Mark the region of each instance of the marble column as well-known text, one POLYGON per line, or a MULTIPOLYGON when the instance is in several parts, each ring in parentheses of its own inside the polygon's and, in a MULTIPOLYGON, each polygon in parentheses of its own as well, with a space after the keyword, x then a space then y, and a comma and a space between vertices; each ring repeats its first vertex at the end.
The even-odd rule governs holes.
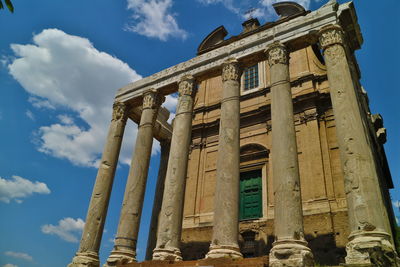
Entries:
POLYGON ((106 216, 113 183, 116 167, 118 163, 118 159, 122 140, 127 118, 127 107, 124 103, 116 102, 113 106, 113 111, 112 120, 110 125, 106 142, 103 152, 94 187, 81 240, 79 249, 72 261, 69 267, 99 267, 99 258, 98 254, 102 236, 106 216))
POLYGON ((167 170, 169 154, 170 150, 170 140, 161 142, 161 155, 158 175, 155 193, 153 206, 150 226, 147 244, 146 255, 145 260, 151 260, 152 258, 153 249, 156 247, 157 236, 158 222, 159 215, 161 210, 162 200, 164 190, 165 180, 167 170))
POLYGON ((153 253, 153 260, 167 260, 178 261, 182 260, 180 249, 180 244, 182 223, 184 194, 188 160, 191 137, 193 106, 194 80, 192 76, 187 75, 183 77, 179 83, 179 95, 177 109, 173 127, 173 131, 164 190, 161 211, 159 215, 159 220, 157 236, 157 243, 153 253))
POLYGON ((276 239, 270 252, 270 267, 283 266, 291 266, 295 267, 306 266, 313 266, 313 256, 304 238, 302 204, 296 138, 289 70, 289 55, 286 47, 278 42, 274 42, 266 51, 268 62, 270 67, 271 81, 271 109, 272 131, 272 170, 274 189, 274 226, 276 239))
POLYGON ((241 73, 236 59, 228 59, 223 65, 222 73, 223 89, 223 93, 221 103, 221 109, 217 163, 216 185, 215 192, 214 201, 213 234, 209 252, 206 256, 208 258, 220 258, 224 257, 235 258, 242 258, 238 244, 239 227, 238 223, 239 211, 240 154, 240 77, 241 73))
POLYGON ((155 120, 157 116, 159 107, 163 101, 163 97, 158 96, 155 90, 149 90, 144 93, 143 98, 143 108, 137 134, 135 148, 127 181, 119 222, 117 233, 115 239, 114 249, 112 251, 105 266, 113 266, 130 263, 136 261, 136 246, 142 209, 144 196, 153 141, 153 129, 155 120))
POLYGON ((363 123, 361 112, 346 53, 344 36, 341 27, 336 25, 332 25, 323 28, 320 32, 319 42, 323 50, 326 64, 332 104, 336 125, 336 129, 345 183, 345 189, 347 201, 350 232, 349 241, 346 247, 347 254, 346 259, 346 264, 367 264, 364 266, 397 266, 395 262, 396 254, 392 244, 390 234, 385 230, 388 218, 384 207, 382 194, 380 188, 378 175, 371 148, 367 136, 367 132, 363 123))

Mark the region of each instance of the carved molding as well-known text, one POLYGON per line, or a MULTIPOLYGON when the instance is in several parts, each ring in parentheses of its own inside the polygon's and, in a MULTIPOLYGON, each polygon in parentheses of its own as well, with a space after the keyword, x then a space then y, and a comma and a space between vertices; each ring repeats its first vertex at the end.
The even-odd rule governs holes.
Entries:
POLYGON ((121 102, 116 102, 113 104, 113 108, 112 119, 114 121, 125 121, 127 120, 127 116, 128 112, 127 111, 128 109, 126 104, 121 102))
MULTIPOLYGON (((272 43, 274 39, 279 40, 283 43, 287 43, 300 38, 307 38, 312 32, 321 28, 329 24, 335 24, 339 21, 337 8, 333 8, 329 5, 323 7, 304 16, 299 17, 292 20, 288 23, 284 23, 266 29, 238 40, 195 57, 189 60, 163 70, 150 76, 137 81, 119 89, 116 96, 117 99, 124 102, 142 95, 144 91, 150 88, 161 88, 179 82, 179 76, 185 74, 190 74, 194 76, 203 73, 208 70, 217 69, 229 57, 234 57, 238 59, 244 58, 252 54, 264 51, 267 44, 272 43), (301 24, 295 23, 295 20, 303 22, 301 24)), ((339 5, 340 13, 354 8, 346 4, 339 5)))
POLYGON ((179 96, 186 95, 191 96, 193 92, 194 86, 194 77, 190 75, 186 75, 182 77, 179 83, 179 87, 178 92, 179 90, 179 96))
POLYGON ((276 64, 285 64, 285 65, 289 64, 289 57, 288 52, 285 46, 279 42, 275 42, 269 46, 265 51, 265 52, 267 56, 268 63, 270 67, 276 64))
POLYGON ((143 93, 143 109, 150 109, 159 108, 164 101, 166 97, 158 95, 156 90, 149 90, 143 93))
POLYGON ((343 31, 341 27, 337 25, 328 25, 330 26, 323 27, 319 32, 319 42, 322 49, 324 50, 330 46, 337 44, 342 45, 343 45, 344 41, 343 31))
POLYGON ((233 58, 227 60, 223 63, 222 72, 222 81, 232 80, 237 81, 239 80, 240 76, 240 71, 239 64, 237 60, 233 58))

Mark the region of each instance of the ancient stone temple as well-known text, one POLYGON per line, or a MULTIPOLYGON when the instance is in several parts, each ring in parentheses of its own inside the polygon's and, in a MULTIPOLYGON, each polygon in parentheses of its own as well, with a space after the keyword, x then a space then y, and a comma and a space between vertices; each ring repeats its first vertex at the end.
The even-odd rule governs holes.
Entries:
POLYGON ((362 38, 353 4, 330 1, 319 9, 312 12, 293 2, 283 2, 273 5, 280 19, 261 25, 255 17, 243 23, 243 32, 228 39, 223 25, 210 33, 199 46, 196 57, 121 88, 116 94, 112 120, 93 192, 79 249, 69 266, 99 266, 99 249, 126 119, 130 119, 138 124, 138 133, 128 178, 114 246, 104 266, 312 266, 316 264, 358 266, 399 266, 393 238, 394 219, 388 190, 393 186, 383 146, 386 137, 381 116, 370 114, 367 95, 360 83, 360 73, 354 52, 361 47, 362 38), (161 158, 146 259, 145 263, 136 263, 136 247, 153 138, 161 142, 161 158), (168 123, 169 112, 161 106, 165 95, 179 93, 176 115, 172 125, 168 123))

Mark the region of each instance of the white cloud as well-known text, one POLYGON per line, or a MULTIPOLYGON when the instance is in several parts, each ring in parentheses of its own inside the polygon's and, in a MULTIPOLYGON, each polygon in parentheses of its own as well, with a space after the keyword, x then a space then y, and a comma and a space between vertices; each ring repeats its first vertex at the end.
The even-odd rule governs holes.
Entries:
POLYGON ((48 224, 44 225, 41 227, 41 231, 46 234, 55 235, 68 242, 76 243, 79 241, 78 239, 84 227, 85 223, 82 219, 79 218, 75 220, 75 219, 68 217, 59 221, 57 225, 48 224))
POLYGON ((36 97, 30 96, 28 99, 29 102, 35 107, 41 109, 41 108, 46 109, 55 109, 55 108, 49 101, 41 99, 36 97))
MULTIPOLYGON (((205 5, 220 4, 224 5, 227 9, 244 19, 249 19, 249 16, 257 18, 261 18, 265 19, 270 20, 277 17, 276 13, 271 5, 278 2, 286 1, 284 0, 268 0, 252 1, 230 0, 196 0, 205 5), (251 14, 246 14, 250 7, 253 9, 251 14)), ((309 8, 312 1, 317 2, 321 0, 293 0, 293 2, 296 2, 301 5, 307 10, 309 8)))
POLYGON ((241 14, 241 10, 239 6, 239 3, 235 3, 235 0, 199 0, 197 1, 205 5, 218 4, 223 4, 227 9, 236 14, 241 14))
POLYGON ((32 120, 35 120, 35 117, 33 113, 31 112, 33 111, 27 110, 25 113, 28 118, 32 120))
POLYGON ((148 37, 155 38, 165 41, 170 37, 175 37, 183 39, 186 39, 187 35, 186 31, 185 31, 179 27, 174 14, 170 10, 173 4, 172 0, 128 0, 128 9, 134 11, 132 16, 133 22, 127 26, 126 29, 148 37))
MULTIPOLYGON (((33 44, 12 44, 11 47, 17 57, 8 66, 10 74, 18 81, 30 95, 29 100, 35 108, 63 110, 63 113, 70 110, 70 113, 58 116, 58 122, 40 127, 36 133, 37 150, 55 157, 67 159, 76 165, 85 166, 96 166, 99 161, 111 118, 113 100, 117 89, 142 77, 138 74, 125 63, 118 59, 104 52, 98 51, 88 39, 77 36, 70 35, 58 29, 46 29, 33 37, 33 44)), ((132 149, 136 134, 136 126, 132 123, 128 123, 125 131, 128 135, 124 139, 124 145, 122 149, 120 158, 122 162, 129 163, 131 157, 132 149)))
POLYGON ((392 205, 396 208, 400 208, 400 201, 398 200, 394 200, 396 201, 392 201, 392 205))
POLYGON ((51 192, 45 183, 39 182, 38 181, 32 182, 30 180, 14 175, 11 179, 7 180, 0 177, 0 201, 7 203, 14 199, 18 203, 22 202, 21 198, 25 198, 30 196, 34 193, 41 194, 48 194, 51 192))
POLYGON ((17 252, 10 251, 6 251, 4 254, 11 257, 21 259, 28 261, 33 261, 33 260, 32 256, 28 255, 27 253, 17 252))
POLYGON ((65 114, 61 115, 58 115, 57 117, 63 124, 70 125, 74 123, 74 122, 73 118, 65 114))
POLYGON ((17 265, 11 264, 9 263, 2 266, 3 267, 19 267, 17 265))

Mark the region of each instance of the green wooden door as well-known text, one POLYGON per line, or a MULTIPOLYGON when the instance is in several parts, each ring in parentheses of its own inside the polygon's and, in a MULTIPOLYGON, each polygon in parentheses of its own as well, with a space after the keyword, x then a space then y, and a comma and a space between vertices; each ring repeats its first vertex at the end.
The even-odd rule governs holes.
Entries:
POLYGON ((240 220, 253 219, 262 217, 262 191, 261 170, 254 170, 256 171, 243 172, 240 176, 240 220))

